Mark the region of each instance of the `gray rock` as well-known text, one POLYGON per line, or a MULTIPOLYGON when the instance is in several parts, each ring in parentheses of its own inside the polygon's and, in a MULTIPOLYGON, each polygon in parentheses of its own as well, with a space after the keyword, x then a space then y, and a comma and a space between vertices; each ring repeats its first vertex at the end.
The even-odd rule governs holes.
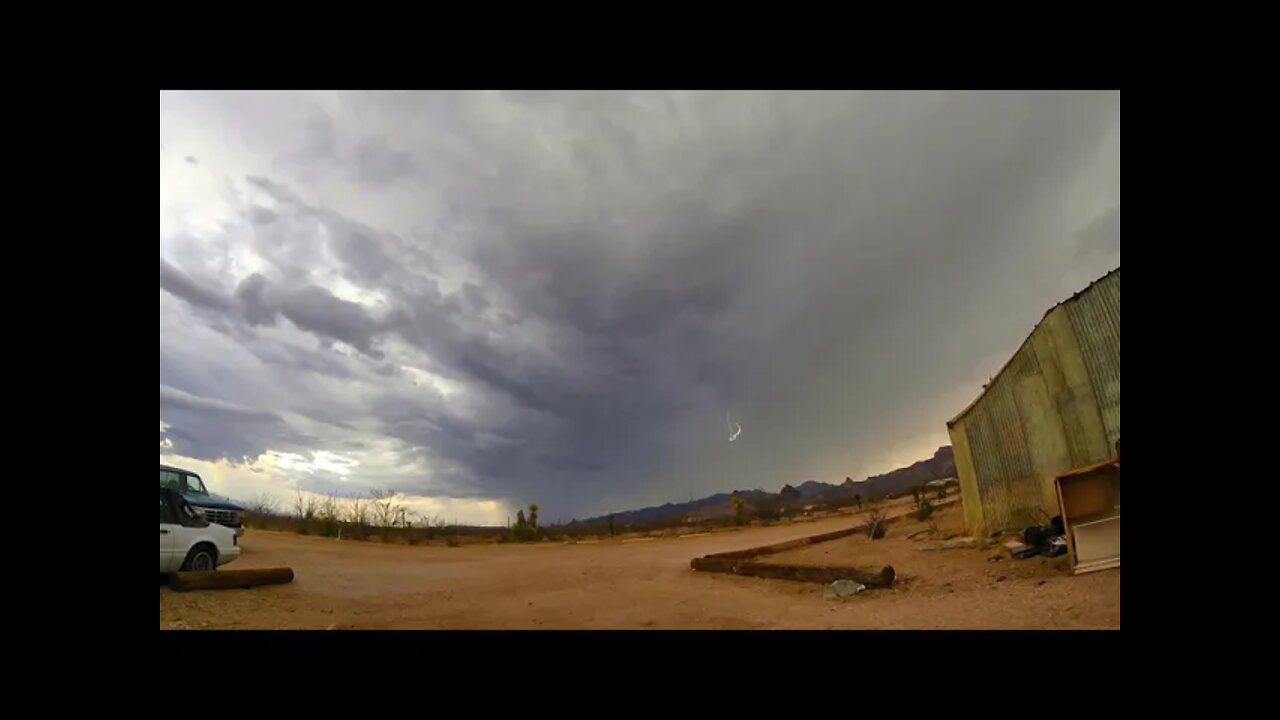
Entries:
POLYGON ((851 596, 865 590, 866 586, 860 583, 849 580, 836 580, 824 590, 824 597, 829 599, 834 598, 839 598, 851 596))

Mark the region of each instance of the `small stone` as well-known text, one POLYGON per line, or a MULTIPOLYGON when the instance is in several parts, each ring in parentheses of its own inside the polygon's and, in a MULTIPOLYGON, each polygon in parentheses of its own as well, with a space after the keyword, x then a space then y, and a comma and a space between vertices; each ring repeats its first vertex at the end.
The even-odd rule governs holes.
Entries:
POLYGON ((1006 576, 999 576, 996 578, 996 582, 1002 582, 1006 580, 1006 576))
POLYGON ((181 621, 174 621, 169 624, 171 629, 178 630, 188 630, 191 628, 189 626, 181 621))
POLYGON ((1047 581, 1046 580, 1042 580, 1037 583, 1038 586, 1042 586, 1046 584, 1047 581))
POLYGON ((998 555, 993 556, 989 556, 986 562, 993 563, 1002 561, 1002 556, 998 555))
POLYGON ((866 589, 866 586, 858 582, 847 580, 836 580, 824 590, 824 597, 828 598, 847 597, 859 593, 866 589))

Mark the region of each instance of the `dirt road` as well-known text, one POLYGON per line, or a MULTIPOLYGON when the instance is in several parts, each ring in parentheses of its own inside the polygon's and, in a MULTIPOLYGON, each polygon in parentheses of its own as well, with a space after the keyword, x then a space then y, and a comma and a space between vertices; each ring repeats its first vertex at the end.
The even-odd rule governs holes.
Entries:
MULTIPOLYGON (((696 556, 772 543, 852 526, 857 518, 841 517, 794 525, 750 529, 690 538, 590 544, 478 545, 455 548, 397 546, 249 530, 242 540, 243 556, 231 568, 291 566, 297 579, 288 586, 184 593, 160 589, 160 627, 167 630, 177 624, 193 628, 335 629, 532 628, 616 629, 889 628, 1119 628, 1119 569, 1071 577, 1062 559, 988 562, 995 550, 965 550, 925 553, 905 537, 923 524, 895 524, 885 540, 847 539, 808 547, 787 561, 831 564, 894 565, 901 580, 893 590, 865 592, 842 601, 823 598, 823 586, 694 572, 688 562, 696 556)), ((942 513, 946 522, 957 523, 958 510, 950 508, 942 513)))

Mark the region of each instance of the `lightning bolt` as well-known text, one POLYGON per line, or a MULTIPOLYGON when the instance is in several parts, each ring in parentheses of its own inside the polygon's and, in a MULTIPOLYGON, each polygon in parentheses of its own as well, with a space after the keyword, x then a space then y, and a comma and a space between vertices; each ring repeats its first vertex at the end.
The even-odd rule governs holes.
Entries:
POLYGON ((726 415, 726 421, 730 431, 729 442, 733 442, 739 437, 742 431, 741 425, 731 420, 730 414, 727 410, 726 415))

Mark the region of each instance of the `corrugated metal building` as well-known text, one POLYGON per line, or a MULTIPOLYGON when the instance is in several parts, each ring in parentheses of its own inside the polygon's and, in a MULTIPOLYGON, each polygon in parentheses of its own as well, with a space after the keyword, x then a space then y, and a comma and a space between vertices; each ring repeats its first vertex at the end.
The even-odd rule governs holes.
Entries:
POLYGON ((1120 271, 1119 267, 1068 300, 1050 309, 1018 350, 972 404, 948 423, 961 487, 966 528, 971 534, 985 534, 1001 529, 1023 527, 1057 514, 1057 500, 1052 478, 1061 472, 1111 457, 1120 434, 1120 271))

